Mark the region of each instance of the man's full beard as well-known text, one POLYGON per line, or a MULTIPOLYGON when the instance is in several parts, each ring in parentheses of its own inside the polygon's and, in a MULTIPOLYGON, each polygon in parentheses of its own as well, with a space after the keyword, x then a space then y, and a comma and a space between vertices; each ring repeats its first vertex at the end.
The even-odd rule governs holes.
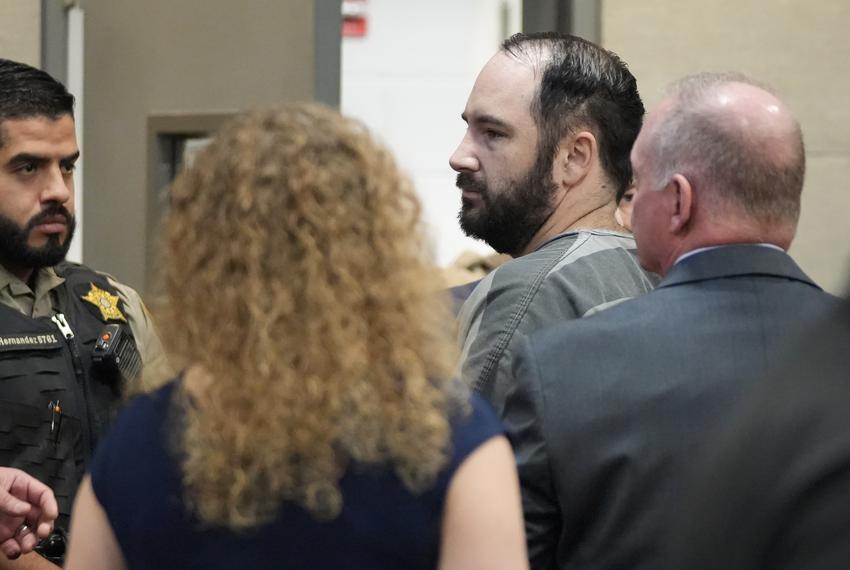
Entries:
POLYGON ((64 206, 56 204, 47 207, 41 212, 31 218, 25 227, 21 227, 12 219, 0 214, 0 263, 9 268, 18 268, 37 269, 55 265, 63 260, 68 252, 75 228, 75 219, 64 206), (29 235, 34 228, 45 219, 58 215, 64 217, 67 224, 67 234, 63 242, 60 235, 51 235, 46 243, 39 247, 33 247, 28 244, 29 235))
POLYGON ((458 174, 456 185, 463 190, 477 192, 481 197, 483 204, 477 206, 464 201, 458 216, 460 226, 466 235, 482 240, 499 252, 509 254, 515 257, 521 254, 534 235, 550 216, 553 210, 552 198, 557 189, 549 173, 550 168, 536 163, 526 175, 519 180, 506 181, 502 187, 493 189, 487 187, 483 181, 475 180, 471 173, 463 172, 458 174))

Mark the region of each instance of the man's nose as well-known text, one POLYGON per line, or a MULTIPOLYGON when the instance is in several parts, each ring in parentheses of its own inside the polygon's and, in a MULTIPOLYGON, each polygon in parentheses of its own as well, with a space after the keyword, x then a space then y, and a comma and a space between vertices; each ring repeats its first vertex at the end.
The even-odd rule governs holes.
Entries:
POLYGON ((60 204, 64 204, 73 198, 73 175, 63 172, 62 168, 57 166, 56 168, 51 168, 41 192, 41 200, 44 202, 56 202, 60 204))
POLYGON ((457 148, 451 156, 449 162, 452 169, 458 172, 475 172, 479 170, 479 162, 474 153, 472 148, 472 144, 468 131, 457 148))

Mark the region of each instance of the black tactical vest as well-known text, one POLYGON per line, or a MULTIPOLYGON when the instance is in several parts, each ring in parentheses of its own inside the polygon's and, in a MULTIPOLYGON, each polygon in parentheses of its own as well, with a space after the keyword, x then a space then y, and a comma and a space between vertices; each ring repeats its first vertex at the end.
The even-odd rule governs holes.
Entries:
POLYGON ((106 323, 123 324, 125 334, 131 334, 126 320, 126 310, 116 291, 104 277, 85 267, 63 262, 54 269, 67 281, 52 291, 55 314, 52 318, 30 318, 0 303, 0 465, 18 467, 51 486, 57 499, 60 515, 57 525, 66 528, 75 493, 97 444, 117 410, 122 398, 122 386, 118 375, 94 365, 91 352, 106 323))

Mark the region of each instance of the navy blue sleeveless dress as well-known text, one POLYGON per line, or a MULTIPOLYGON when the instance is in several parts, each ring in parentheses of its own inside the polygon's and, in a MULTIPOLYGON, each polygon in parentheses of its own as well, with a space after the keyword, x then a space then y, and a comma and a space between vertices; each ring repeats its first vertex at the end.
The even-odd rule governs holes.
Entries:
POLYGON ((433 488, 419 496, 409 492, 389 467, 353 465, 341 480, 344 505, 339 517, 329 522, 319 522, 295 504, 284 503, 279 517, 266 525, 243 533, 204 527, 184 508, 180 471, 171 448, 175 421, 171 403, 175 383, 171 383, 151 394, 136 398, 120 415, 96 453, 90 470, 94 492, 106 512, 129 569, 252 569, 275 568, 302 569, 408 569, 437 567, 441 520, 448 482, 465 458, 484 442, 504 432, 500 421, 485 402, 473 394, 470 414, 453 423, 453 456, 433 488))

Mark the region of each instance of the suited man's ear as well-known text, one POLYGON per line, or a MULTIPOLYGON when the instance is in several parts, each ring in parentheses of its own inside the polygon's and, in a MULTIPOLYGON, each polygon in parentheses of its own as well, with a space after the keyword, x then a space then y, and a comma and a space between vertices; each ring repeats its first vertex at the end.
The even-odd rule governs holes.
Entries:
POLYGON ((689 181, 682 174, 675 174, 670 181, 665 191, 670 192, 670 200, 671 214, 669 220, 669 228, 670 232, 675 234, 683 231, 687 226, 691 218, 693 203, 693 189, 689 181))
POLYGON ((598 154, 598 148, 595 136, 587 131, 580 131, 575 133, 570 133, 561 140, 553 166, 553 178, 559 187, 572 187, 579 183, 588 173, 598 154))

